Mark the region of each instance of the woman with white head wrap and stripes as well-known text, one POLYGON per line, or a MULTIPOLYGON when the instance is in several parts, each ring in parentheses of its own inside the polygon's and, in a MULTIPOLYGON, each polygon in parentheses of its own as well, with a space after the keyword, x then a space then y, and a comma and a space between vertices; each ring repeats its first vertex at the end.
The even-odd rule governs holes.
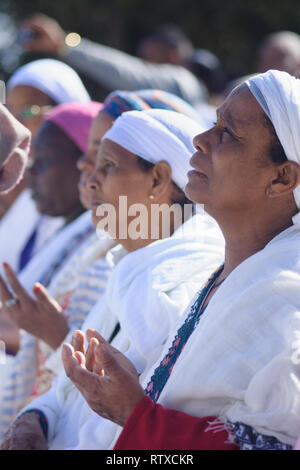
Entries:
MULTIPOLYGON (((282 72, 270 71, 254 77, 233 91, 218 111, 218 120, 214 127, 194 138, 195 152, 191 160, 192 170, 185 192, 192 201, 204 204, 206 210, 218 221, 225 238, 225 262, 210 278, 181 322, 173 330, 154 361, 150 360, 140 378, 95 332, 89 332, 90 349, 86 358, 81 347, 75 353, 70 345, 63 346, 63 361, 68 376, 79 389, 94 413, 115 422, 115 449, 214 448, 218 435, 235 441, 240 449, 289 449, 294 445, 300 432, 300 314, 300 233, 298 196, 300 177, 299 135, 300 131, 300 81, 282 72), (188 434, 188 420, 195 422, 195 416, 201 424, 198 435, 188 434), (177 433, 184 418, 187 438, 177 433), (187 447, 180 447, 182 438, 187 447)), ((101 443, 100 429, 94 416, 93 434, 101 443)))

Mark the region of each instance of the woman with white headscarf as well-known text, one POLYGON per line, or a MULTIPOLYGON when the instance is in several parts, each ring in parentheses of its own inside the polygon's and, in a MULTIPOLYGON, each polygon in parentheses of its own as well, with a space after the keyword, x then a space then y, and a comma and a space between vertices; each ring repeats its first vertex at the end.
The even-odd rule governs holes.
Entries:
MULTIPOLYGON (((8 81, 6 88, 7 93, 6 100, 7 105, 11 112, 23 125, 29 129, 34 137, 42 121, 43 117, 50 109, 59 104, 70 102, 79 102, 84 103, 90 101, 89 95, 77 73, 70 67, 62 62, 52 59, 42 59, 28 63, 17 70, 8 81)), ((7 261, 14 269, 18 269, 21 252, 36 226, 41 226, 36 241, 36 248, 40 247, 63 223, 62 219, 58 218, 41 217, 37 210, 24 181, 16 186, 7 201, 7 196, 0 196, 0 202, 3 206, 3 211, 0 223, 0 243, 5 249, 5 259, 3 251, 0 262, 7 261), (22 232, 18 229, 22 222, 22 232)), ((0 272, 3 272, 1 266, 0 272)))
MULTIPOLYGON (((298 144, 300 124, 300 81, 282 72, 270 71, 254 77, 234 90, 218 110, 218 120, 214 127, 194 138, 195 152, 191 160, 192 168, 185 191, 193 201, 204 204, 205 208, 218 222, 225 238, 225 261, 211 276, 179 323, 139 377, 132 366, 94 331, 88 332, 89 348, 86 357, 82 345, 75 352, 71 345, 65 345, 62 352, 66 373, 85 398, 89 406, 95 411, 93 433, 100 442, 96 415, 104 416, 115 423, 115 436, 111 444, 115 449, 224 448, 224 440, 235 441, 240 449, 291 449, 300 433, 300 314, 300 232, 299 219, 300 149, 298 144), (199 422, 198 433, 190 437, 193 447, 188 446, 189 439, 185 437, 185 447, 181 447, 177 429, 184 418, 188 437, 188 422, 199 422)), ((21 436, 28 433, 31 425, 37 433, 38 419, 31 415, 26 432, 20 427, 12 432, 6 443, 7 449, 21 436)), ((43 436, 41 427, 38 436, 43 436)))
MULTIPOLYGON (((141 373, 149 356, 157 346, 164 342, 170 329, 194 294, 198 284, 203 281, 211 265, 217 265, 223 252, 222 238, 218 228, 206 214, 197 214, 185 221, 182 217, 183 204, 188 203, 182 191, 185 184, 192 148, 192 137, 200 126, 187 117, 167 110, 139 111, 126 112, 116 120, 111 130, 106 133, 100 146, 95 169, 90 179, 90 188, 94 223, 99 227, 105 218, 100 202, 107 209, 115 208, 117 225, 104 224, 108 233, 116 238, 118 244, 113 251, 114 258, 123 256, 114 269, 104 295, 90 313, 83 325, 83 330, 90 327, 98 328, 108 340, 114 336, 113 343, 127 353, 141 373), (151 214, 158 206, 170 209, 176 201, 180 216, 175 224, 172 215, 169 235, 162 230, 170 221, 169 210, 160 217, 151 218, 151 214), (128 211, 124 218, 123 203, 118 196, 126 196, 128 211), (145 215, 139 217, 135 211, 145 215)), ((52 449, 80 447, 98 446, 98 442, 91 430, 90 423, 94 415, 86 405, 81 395, 62 372, 50 391, 33 402, 30 407, 48 409, 47 417, 50 428, 49 444, 52 449)), ((112 438, 110 423, 99 418, 102 429, 98 439, 104 439, 102 446, 107 446, 112 438)))

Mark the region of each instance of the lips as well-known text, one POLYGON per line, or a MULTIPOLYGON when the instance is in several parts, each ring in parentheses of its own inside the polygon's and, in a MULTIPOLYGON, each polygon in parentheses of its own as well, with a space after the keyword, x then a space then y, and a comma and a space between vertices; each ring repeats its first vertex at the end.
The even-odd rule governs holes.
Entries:
POLYGON ((190 178, 207 178, 207 176, 203 173, 196 170, 191 170, 193 171, 189 171, 187 175, 189 179, 190 178))
POLYGON ((199 168, 197 164, 197 160, 199 159, 197 152, 191 157, 190 161, 190 165, 194 169, 187 174, 192 176, 207 177, 207 175, 199 168))

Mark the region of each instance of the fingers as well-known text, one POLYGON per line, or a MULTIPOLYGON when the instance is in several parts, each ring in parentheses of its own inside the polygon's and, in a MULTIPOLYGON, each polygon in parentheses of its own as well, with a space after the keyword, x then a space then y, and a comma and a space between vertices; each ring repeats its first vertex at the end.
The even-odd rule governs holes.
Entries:
POLYGON ((96 338, 99 343, 106 343, 108 344, 105 340, 96 330, 89 328, 86 332, 87 341, 88 341, 89 343, 92 338, 96 338))
POLYGON ((62 360, 65 370, 67 376, 84 395, 84 390, 89 390, 91 380, 93 383, 95 378, 91 372, 86 369, 85 364, 85 356, 81 353, 76 350, 76 353, 70 344, 64 343, 62 346, 62 360))
POLYGON ((26 290, 19 281, 16 275, 13 270, 7 263, 3 263, 3 265, 7 279, 11 287, 15 293, 18 299, 22 302, 22 300, 28 300, 30 297, 27 292, 26 290))
POLYGON ((85 337, 83 332, 79 330, 75 330, 72 336, 71 344, 75 351, 78 351, 85 355, 85 337))
POLYGON ((37 301, 43 308, 54 309, 57 313, 61 313, 62 309, 56 300, 51 297, 47 290, 43 285, 39 283, 35 283, 33 290, 33 292, 37 301))
POLYGON ((12 297, 12 295, 5 282, 1 276, 0 277, 0 298, 3 304, 7 301, 11 299, 12 297))
POLYGON ((99 344, 98 340, 95 338, 91 338, 90 342, 89 343, 86 355, 86 367, 89 371, 93 371, 94 370, 95 358, 95 354, 94 349, 97 344, 99 344))
POLYGON ((99 344, 94 346, 95 362, 93 371, 99 375, 104 375, 115 376, 119 373, 123 372, 123 369, 115 359, 109 348, 104 344, 99 344))
POLYGON ((62 346, 61 353, 62 360, 65 370, 67 376, 71 378, 73 375, 74 371, 78 365, 82 365, 82 358, 79 358, 78 355, 75 356, 73 347, 69 344, 65 342, 62 346))

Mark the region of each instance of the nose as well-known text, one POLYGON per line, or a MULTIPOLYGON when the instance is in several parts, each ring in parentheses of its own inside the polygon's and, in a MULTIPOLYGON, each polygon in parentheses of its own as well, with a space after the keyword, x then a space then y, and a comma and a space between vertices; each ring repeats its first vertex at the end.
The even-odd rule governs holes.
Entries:
POLYGON ((90 190, 94 191, 98 189, 99 189, 99 182, 97 178, 96 177, 96 173, 94 170, 90 175, 87 180, 86 185, 90 190))
POLYGON ((193 144, 196 150, 201 152, 204 154, 208 153, 210 146, 209 140, 210 130, 208 130, 196 135, 193 140, 193 144))

